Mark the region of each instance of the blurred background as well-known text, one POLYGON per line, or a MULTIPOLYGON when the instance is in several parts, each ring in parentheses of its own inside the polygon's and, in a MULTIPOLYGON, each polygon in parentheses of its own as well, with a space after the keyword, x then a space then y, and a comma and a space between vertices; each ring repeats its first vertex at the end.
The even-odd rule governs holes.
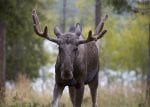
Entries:
MULTIPOLYGON (((150 84, 150 12, 150 0, 77 0, 0 0, 0 103, 0 107, 46 107, 50 106, 54 84, 54 79, 55 63, 58 51, 57 45, 36 35, 33 30, 32 19, 32 10, 36 8, 42 27, 48 25, 49 35, 54 38, 53 29, 55 25, 61 26, 63 32, 67 31, 70 26, 78 22, 82 24, 83 29, 82 33, 86 38, 89 30, 94 30, 97 25, 103 16, 108 15, 108 19, 105 23, 105 27, 108 31, 105 36, 101 39, 99 44, 100 54, 100 65, 99 82, 98 97, 97 101, 99 106, 104 107, 146 107, 146 103, 150 96, 149 90, 150 84)), ((66 87, 61 100, 60 107, 71 107, 71 103, 69 97, 67 87, 66 87)), ((86 86, 82 107, 91 107, 91 100, 88 87, 86 86)))

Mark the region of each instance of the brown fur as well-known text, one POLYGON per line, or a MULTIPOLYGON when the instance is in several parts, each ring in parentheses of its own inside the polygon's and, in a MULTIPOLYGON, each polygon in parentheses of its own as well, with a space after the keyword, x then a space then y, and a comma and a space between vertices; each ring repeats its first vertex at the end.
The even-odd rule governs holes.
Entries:
POLYGON ((68 32, 64 34, 60 31, 59 27, 57 25, 54 29, 54 32, 57 37, 56 39, 50 38, 48 35, 48 29, 46 25, 43 30, 41 29, 38 17, 36 13, 36 10, 33 10, 32 15, 33 22, 33 26, 35 33, 41 37, 42 37, 59 45, 59 52, 56 63, 55 68, 55 81, 56 81, 53 94, 53 98, 52 103, 51 102, 52 107, 58 107, 58 101, 62 94, 63 90, 65 86, 69 86, 69 90, 70 96, 73 106, 74 107, 81 107, 82 99, 83 99, 84 87, 85 84, 88 84, 91 92, 92 100, 92 107, 96 107, 96 95, 98 84, 98 78, 99 64, 98 49, 95 42, 96 41, 102 37, 107 31, 108 30, 103 30, 104 22, 107 18, 107 14, 98 25, 94 34, 93 35, 91 29, 89 32, 88 37, 85 41, 81 35, 82 29, 79 23, 76 24, 76 26, 71 26, 69 32, 68 32))
POLYGON ((78 39, 82 39, 84 38, 80 35, 79 37, 75 32, 70 32, 60 36, 61 40, 60 39, 61 43, 59 45, 59 55, 58 55, 55 67, 55 76, 56 82, 54 90, 54 94, 52 103, 52 107, 58 106, 57 105, 57 100, 61 95, 65 86, 69 86, 69 90, 72 103, 73 103, 73 107, 81 107, 82 99, 83 98, 84 86, 86 84, 88 84, 90 88, 92 97, 92 103, 93 107, 96 107, 96 92, 98 85, 98 79, 99 63, 98 50, 94 41, 84 44, 77 46, 75 44, 78 39), (66 74, 64 73, 69 74, 65 77, 67 78, 65 78, 61 76, 66 74), (72 49, 77 48, 76 52, 72 49), (70 75, 71 77, 71 78, 69 77, 70 75))

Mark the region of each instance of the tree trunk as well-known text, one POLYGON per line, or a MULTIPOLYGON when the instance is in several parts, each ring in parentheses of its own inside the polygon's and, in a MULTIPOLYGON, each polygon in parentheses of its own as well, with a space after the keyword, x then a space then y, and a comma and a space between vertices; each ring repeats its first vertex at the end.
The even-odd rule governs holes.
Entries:
POLYGON ((101 19, 101 0, 95 0, 95 29, 99 23, 101 19))
POLYGON ((63 13, 62 26, 62 31, 65 32, 66 26, 66 0, 63 0, 63 13))
POLYGON ((149 39, 148 43, 149 51, 148 55, 149 55, 148 63, 148 67, 147 80, 147 93, 146 91, 147 103, 148 107, 150 106, 150 17, 149 20, 149 39))
MULTIPOLYGON (((95 0, 95 29, 101 20, 101 0, 95 0)), ((99 51, 99 47, 100 41, 98 40, 96 45, 97 45, 99 51)))
POLYGON ((5 62, 6 64, 5 59, 5 40, 6 32, 5 25, 4 24, 0 22, 0 102, 4 100, 5 92, 5 62))

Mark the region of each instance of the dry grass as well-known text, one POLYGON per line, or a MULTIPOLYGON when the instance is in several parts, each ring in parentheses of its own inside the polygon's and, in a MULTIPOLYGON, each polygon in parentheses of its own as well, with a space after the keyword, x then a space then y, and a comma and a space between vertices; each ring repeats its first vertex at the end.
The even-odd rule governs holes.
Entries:
MULTIPOLYGON (((133 83, 132 86, 126 86, 126 87, 120 84, 117 84, 106 87, 99 87, 98 93, 98 97, 97 102, 98 102, 98 106, 103 107, 146 107, 144 106, 143 106, 145 102, 145 93, 144 95, 145 90, 145 86, 141 83, 140 82, 138 83, 133 83)), ((20 75, 18 78, 14 88, 6 89, 6 92, 5 105, 1 106, 4 107, 50 107, 51 97, 49 92, 53 90, 45 90, 42 92, 38 92, 32 89, 32 82, 25 76, 20 75)), ((84 93, 84 97, 82 107, 91 107, 91 102, 90 93, 88 88, 86 85, 86 89, 84 93)), ((62 97, 60 107, 72 107, 68 93, 64 92, 62 97)))
POLYGON ((101 88, 99 94, 99 104, 103 105, 101 106, 104 107, 139 107, 140 103, 142 106, 145 102, 145 97, 144 90, 141 85, 137 84, 139 85, 134 84, 134 88, 132 87, 133 88, 129 87, 123 87, 123 86, 119 84, 115 86, 110 88, 101 88))
POLYGON ((6 102, 5 106, 10 107, 47 107, 47 105, 49 105, 50 96, 49 98, 47 91, 40 93, 41 92, 36 92, 36 91, 32 89, 32 84, 31 80, 26 77, 27 76, 19 75, 19 78, 18 76, 17 81, 14 88, 10 89, 6 89, 6 99, 5 97, 6 102))

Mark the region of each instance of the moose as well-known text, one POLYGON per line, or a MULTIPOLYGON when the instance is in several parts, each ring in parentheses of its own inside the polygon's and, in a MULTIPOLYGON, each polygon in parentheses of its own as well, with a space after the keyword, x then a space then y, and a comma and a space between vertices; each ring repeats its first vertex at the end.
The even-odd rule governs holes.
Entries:
POLYGON ((81 107, 84 91, 84 85, 88 85, 90 89, 92 100, 92 107, 96 107, 97 106, 96 102, 96 98, 98 85, 99 62, 99 52, 98 48, 96 44, 96 41, 103 37, 103 36, 107 31, 108 30, 103 30, 104 22, 107 17, 107 14, 98 25, 96 29, 94 35, 91 30, 88 32, 88 36, 86 40, 82 35, 82 28, 80 24, 78 22, 75 26, 71 26, 68 32, 64 33, 63 34, 58 26, 57 25, 54 29, 54 33, 56 36, 56 38, 50 38, 48 35, 48 29, 45 25, 44 30, 42 30, 40 24, 39 19, 37 15, 36 10, 33 10, 32 15, 33 23, 33 27, 36 34, 48 40, 57 44, 59 48, 59 50, 55 66, 55 84, 53 94, 53 99, 51 105, 53 107, 58 107, 58 103, 61 96, 66 85, 69 89, 70 98, 73 105, 73 107, 81 107))

